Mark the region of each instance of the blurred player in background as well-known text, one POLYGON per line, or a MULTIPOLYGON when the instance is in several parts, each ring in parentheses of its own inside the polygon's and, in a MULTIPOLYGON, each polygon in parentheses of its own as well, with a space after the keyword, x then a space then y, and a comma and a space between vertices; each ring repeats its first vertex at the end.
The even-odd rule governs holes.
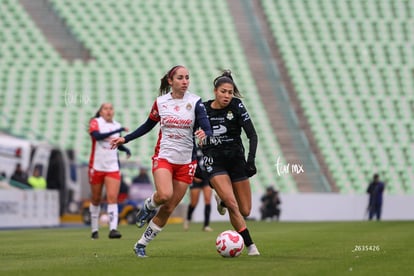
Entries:
POLYGON ((112 140, 113 147, 126 143, 147 133, 160 122, 160 129, 159 136, 152 159, 152 171, 156 190, 150 198, 146 199, 143 207, 137 215, 137 225, 140 229, 148 222, 146 230, 134 246, 134 252, 139 257, 146 257, 146 247, 165 226, 169 217, 185 195, 188 187, 192 182, 197 165, 194 148, 194 138, 203 140, 212 133, 205 109, 200 97, 188 91, 190 79, 188 70, 184 66, 178 65, 172 68, 163 76, 159 90, 160 94, 153 105, 147 120, 133 132, 123 137, 112 140))
MULTIPOLYGON (((260 255, 260 254, 250 235, 244 218, 250 214, 252 201, 249 177, 256 175, 255 158, 258 140, 254 126, 245 107, 240 99, 241 95, 233 79, 230 71, 225 71, 213 81, 215 98, 204 103, 213 132, 213 136, 208 138, 202 148, 204 156, 204 165, 211 184, 218 196, 224 203, 229 212, 230 221, 234 228, 243 238, 249 255, 260 255), (244 130, 249 140, 249 151, 246 163, 245 152, 241 137, 242 128, 244 130)), ((218 199, 218 208, 220 213, 224 214, 225 210, 218 199)))
POLYGON ((187 211, 187 216, 183 226, 185 231, 189 230, 189 226, 192 219, 192 215, 198 203, 201 191, 203 192, 204 200, 204 218, 203 231, 210 232, 214 230, 209 226, 210 223, 211 205, 212 190, 209 184, 208 178, 204 176, 200 166, 197 167, 193 182, 190 186, 190 202, 187 211))
MULTIPOLYGON (((91 223, 92 239, 97 239, 99 236, 98 232, 99 228, 99 217, 101 210, 101 204, 103 187, 105 186, 107 203, 107 212, 109 216, 109 238, 114 239, 121 238, 121 233, 117 230, 118 224, 118 196, 120 188, 120 182, 121 178, 120 171, 118 154, 117 149, 111 149, 110 140, 119 137, 122 131, 128 131, 128 129, 121 126, 118 122, 114 120, 114 110, 111 103, 103 103, 94 117, 89 121, 89 132, 92 142, 92 147, 89 165, 89 179, 92 195, 91 203, 89 208, 91 216, 91 223)), ((131 154, 129 149, 122 145, 116 148, 127 153, 128 158, 131 154)))

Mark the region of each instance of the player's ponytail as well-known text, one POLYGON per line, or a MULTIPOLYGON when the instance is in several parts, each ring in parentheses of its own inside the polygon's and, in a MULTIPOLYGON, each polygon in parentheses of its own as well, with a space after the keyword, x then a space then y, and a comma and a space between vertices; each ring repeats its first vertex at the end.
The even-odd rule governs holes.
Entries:
POLYGON ((160 82, 159 93, 160 96, 164 94, 168 93, 170 86, 168 82, 168 75, 166 74, 161 78, 160 82))
POLYGON ((105 103, 102 103, 98 110, 96 112, 94 116, 90 118, 89 122, 94 119, 97 118, 101 117, 100 116, 100 113, 105 103))
POLYGON ((90 118, 89 117, 88 125, 85 127, 88 132, 89 130, 89 125, 93 119, 99 118, 100 116, 100 112, 104 104, 101 104, 100 108, 96 111, 95 115, 90 118))
POLYGON ((237 87, 236 83, 234 81, 230 70, 226 69, 228 70, 223 70, 221 75, 214 79, 213 84, 215 89, 216 89, 220 86, 225 83, 228 83, 233 85, 233 93, 235 97, 242 98, 242 96, 240 92, 237 87))

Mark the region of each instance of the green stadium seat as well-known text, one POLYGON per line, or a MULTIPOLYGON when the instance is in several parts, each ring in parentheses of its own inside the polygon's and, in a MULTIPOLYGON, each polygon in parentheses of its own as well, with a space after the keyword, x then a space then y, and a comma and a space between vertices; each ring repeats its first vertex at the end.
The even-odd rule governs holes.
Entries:
POLYGON ((408 1, 333 1, 327 0, 309 1, 305 0, 290 2, 279 0, 262 0, 261 2, 282 55, 303 108, 323 154, 341 192, 365 193, 357 183, 370 177, 374 170, 381 171, 390 183, 389 193, 404 193, 412 190, 412 184, 407 184, 410 178, 403 172, 386 174, 387 168, 399 168, 407 166, 412 158, 407 158, 409 146, 414 140, 412 123, 397 123, 410 121, 409 117, 412 112, 414 94, 408 92, 413 85, 412 76, 413 52, 414 39, 409 34, 409 13, 404 12, 413 4, 408 1), (338 171, 337 166, 348 169, 346 171, 338 171), (360 170, 352 171, 353 167, 360 170))
MULTIPOLYGON (((77 61, 70 64, 60 58, 20 5, 11 0, 5 0, 0 11, 0 33, 6 42, 0 55, 3 65, 0 69, 0 91, 13 91, 12 95, 1 95, 0 100, 21 111, 10 111, 17 129, 24 129, 33 125, 48 131, 47 125, 58 124, 55 130, 50 132, 53 142, 80 149, 79 158, 87 160, 89 153, 88 135, 83 129, 101 102, 111 100, 120 119, 134 127, 143 122, 156 95, 159 78, 168 67, 185 59, 192 72, 192 89, 207 99, 212 97, 211 81, 204 76, 215 76, 217 72, 216 63, 230 64, 237 77, 238 85, 250 94, 245 101, 260 134, 260 169, 256 179, 260 184, 258 190, 262 190, 275 175, 273 155, 280 150, 274 134, 266 130, 269 122, 262 106, 225 1, 144 1, 140 2, 107 0, 102 2, 50 0, 52 7, 66 23, 70 30, 91 52, 95 59, 87 64, 77 61), (188 27, 190 35, 184 32, 180 43, 170 34, 174 31, 172 21, 188 27), (71 93, 76 97, 75 102, 65 102, 65 93, 71 93), (53 119, 45 118, 44 109, 53 111, 53 119), (33 109, 40 99, 45 106, 33 109), (88 96, 89 102, 84 102, 82 96, 88 96), (176 11, 172 16, 169 12, 172 8, 176 11), (205 41, 211 42, 207 48, 205 41)), ((371 169, 412 165, 414 159, 409 146, 414 138, 412 112, 414 105, 412 69, 414 50, 408 11, 414 6, 410 1, 384 1, 378 0, 358 2, 322 0, 308 1, 261 0, 264 11, 288 69, 302 106, 323 153, 331 170, 338 185, 344 193, 363 193, 357 182, 366 178, 371 169), (336 166, 351 169, 353 161, 362 169, 347 175, 347 171, 336 170, 336 166)), ((401 172, 394 172, 386 176, 402 184, 391 186, 390 192, 397 193, 412 192, 412 176, 401 172)), ((134 144, 134 149, 139 156, 151 156, 156 134, 151 134, 134 144)), ((280 179, 281 187, 287 191, 296 191, 292 178, 280 179)))
MULTIPOLYGON (((11 0, 5 0, 1 12, 0 26, 6 27, 0 31, 8 43, 3 47, 8 51, 2 52, 3 66, 0 70, 0 85, 3 91, 17 91, 10 96, 1 94, 1 99, 22 112, 18 113, 13 111, 16 129, 20 130, 34 125, 56 144, 79 149, 78 157, 82 160, 87 160, 89 155, 89 138, 85 130, 89 119, 104 100, 113 102, 119 120, 124 121, 132 128, 143 122, 148 115, 149 109, 157 94, 159 78, 169 66, 187 60, 191 68, 193 81, 192 90, 201 93, 205 99, 212 97, 211 81, 205 80, 206 76, 214 76, 218 73, 216 63, 230 64, 238 79, 238 85, 250 93, 246 103, 261 135, 259 145, 265 145, 261 154, 263 161, 257 177, 259 183, 258 190, 263 190, 268 179, 274 179, 273 156, 271 152, 280 151, 273 133, 266 131, 269 121, 257 119, 265 117, 263 106, 254 104, 260 101, 239 41, 226 3, 218 0, 202 2, 177 1, 173 2, 155 2, 109 1, 93 3, 85 0, 75 2, 60 0, 49 1, 55 11, 64 20, 73 35, 89 49, 95 59, 87 64, 81 61, 67 62, 53 49, 20 5, 11 0), (175 36, 171 35, 175 30, 169 22, 179 22, 184 26, 190 26, 193 31, 191 36, 184 31, 182 39, 178 44, 175 36), (172 7, 178 12, 172 15, 168 12, 172 7), (206 47, 199 45, 206 45, 204 41, 211 41, 210 46, 206 47), (10 74, 9 68, 15 68, 15 73, 10 74), (35 106, 40 100, 45 106, 35 106), (154 20, 154 18, 166 18, 167 22, 163 20, 154 20), (45 116, 45 110, 54 116, 45 116), (181 45, 188 45, 184 51, 181 45)), ((133 146, 136 154, 147 160, 152 154, 154 141, 158 138, 156 133, 144 137, 133 146)), ((283 182, 287 190, 294 191, 294 182, 283 182)))

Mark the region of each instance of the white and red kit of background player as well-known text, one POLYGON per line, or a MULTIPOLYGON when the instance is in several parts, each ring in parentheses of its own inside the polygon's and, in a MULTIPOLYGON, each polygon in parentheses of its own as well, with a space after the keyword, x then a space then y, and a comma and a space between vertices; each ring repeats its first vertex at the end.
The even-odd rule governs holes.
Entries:
MULTIPOLYGON (((118 154, 117 149, 111 149, 110 141, 115 138, 119 137, 121 133, 117 132, 102 140, 97 140, 91 135, 92 143, 92 149, 90 157, 89 168, 89 180, 90 184, 102 184, 105 176, 106 176, 120 180, 120 176, 118 154)), ((108 133, 120 129, 122 126, 116 121, 108 122, 101 117, 91 119, 89 127, 89 133, 96 131, 100 133, 108 133)))

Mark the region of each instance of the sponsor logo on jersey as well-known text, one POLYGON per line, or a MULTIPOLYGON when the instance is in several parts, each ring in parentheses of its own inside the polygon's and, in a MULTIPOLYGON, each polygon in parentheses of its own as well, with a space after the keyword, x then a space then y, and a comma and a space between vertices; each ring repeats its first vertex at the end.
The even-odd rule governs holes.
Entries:
POLYGON ((222 144, 222 141, 220 137, 219 137, 211 136, 213 137, 209 137, 208 142, 208 144, 218 146, 216 145, 222 144))
POLYGON ((167 127, 172 128, 180 128, 185 129, 193 127, 192 126, 192 122, 194 122, 190 119, 181 119, 171 116, 166 117, 161 119, 161 124, 167 127))
POLYGON ((213 133, 214 136, 218 136, 227 132, 227 128, 223 125, 216 125, 212 127, 213 133))

